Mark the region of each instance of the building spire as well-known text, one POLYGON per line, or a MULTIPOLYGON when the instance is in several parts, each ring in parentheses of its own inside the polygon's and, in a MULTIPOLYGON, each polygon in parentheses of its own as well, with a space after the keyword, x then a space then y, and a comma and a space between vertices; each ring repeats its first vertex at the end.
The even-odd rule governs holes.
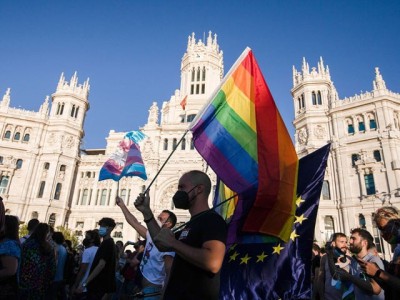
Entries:
POLYGON ((382 90, 386 89, 386 85, 384 80, 383 79, 382 75, 381 75, 378 67, 375 67, 375 80, 373 82, 373 90, 382 90))
POLYGON ((2 101, 0 102, 1 106, 3 106, 8 107, 10 103, 10 95, 11 89, 9 88, 7 88, 6 92, 3 97, 2 101))

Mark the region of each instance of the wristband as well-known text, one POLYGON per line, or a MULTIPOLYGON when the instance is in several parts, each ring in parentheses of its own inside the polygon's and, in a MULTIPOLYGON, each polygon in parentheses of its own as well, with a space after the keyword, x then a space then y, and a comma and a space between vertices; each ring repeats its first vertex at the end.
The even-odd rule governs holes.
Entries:
POLYGON ((153 214, 150 218, 146 219, 144 219, 144 221, 146 224, 150 222, 150 221, 154 219, 154 215, 153 214))
POLYGON ((381 269, 378 269, 374 275, 373 277, 378 278, 379 278, 382 271, 381 269))

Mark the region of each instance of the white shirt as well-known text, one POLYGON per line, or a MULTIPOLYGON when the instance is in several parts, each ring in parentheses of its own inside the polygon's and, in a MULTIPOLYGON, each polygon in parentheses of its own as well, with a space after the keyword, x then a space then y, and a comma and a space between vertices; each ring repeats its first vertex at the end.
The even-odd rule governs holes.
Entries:
POLYGON ((140 269, 144 277, 150 282, 156 285, 163 285, 166 276, 164 262, 164 257, 169 256, 174 257, 175 253, 173 252, 160 252, 154 244, 148 230, 146 236, 146 245, 140 265, 140 269))
MULTIPOLYGON (((82 255, 82 264, 88 264, 88 266, 84 275, 84 276, 81 281, 81 284, 85 282, 86 282, 87 279, 89 275, 90 270, 98 248, 97 246, 92 246, 90 247, 85 249, 82 255)), ((87 290, 85 286, 84 291, 85 293, 87 290)))

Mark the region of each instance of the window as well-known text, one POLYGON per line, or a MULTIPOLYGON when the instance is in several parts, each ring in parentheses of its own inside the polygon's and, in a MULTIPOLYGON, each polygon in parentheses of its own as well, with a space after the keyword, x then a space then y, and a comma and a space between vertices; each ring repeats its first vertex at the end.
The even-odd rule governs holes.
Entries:
POLYGON ((81 230, 77 230, 76 232, 75 230, 75 235, 77 236, 81 236, 79 237, 83 236, 83 232, 81 230))
POLYGON ((175 137, 173 140, 173 150, 175 150, 177 145, 177 140, 175 137))
POLYGON ((206 69, 203 65, 202 69, 199 65, 196 70, 193 66, 193 68, 191 72, 191 81, 190 94, 205 94, 205 85, 206 73, 206 69))
POLYGON ((0 194, 5 194, 7 192, 7 188, 9 180, 9 176, 1 176, 0 183, 0 194))
POLYGON ((112 237, 117 238, 123 238, 122 232, 118 231, 115 231, 114 234, 114 236, 112 237))
POLYGON ((47 170, 49 169, 50 165, 50 163, 46 162, 44 164, 44 169, 47 170))
POLYGON ((365 123, 363 121, 359 121, 358 124, 358 128, 360 132, 364 132, 365 130, 365 123))
POLYGON ((365 174, 364 177, 366 189, 367 195, 372 195, 376 193, 375 184, 373 174, 365 174))
POLYGON ((352 167, 355 167, 356 165, 356 160, 357 162, 360 158, 360 155, 358 154, 353 154, 351 155, 352 167))
POLYGON ((86 173, 86 178, 91 178, 91 172, 89 171, 87 172, 86 173))
POLYGON ((348 124, 348 134, 351 134, 349 135, 354 134, 354 128, 353 124, 348 124))
POLYGON ((28 142, 30 139, 30 134, 28 133, 26 133, 23 138, 24 143, 25 142, 28 142))
POLYGON ((16 169, 21 169, 22 168, 23 160, 22 159, 18 159, 16 163, 16 169))
POLYGON ((317 103, 318 105, 322 105, 322 100, 321 93, 322 92, 318 91, 317 96, 317 103))
POLYGON ((61 191, 62 187, 62 184, 61 183, 57 183, 54 195, 54 199, 57 200, 61 199, 60 198, 61 191))
POLYGON ((369 125, 371 130, 375 130, 377 129, 377 125, 375 119, 370 119, 369 121, 369 125))
POLYGON ((382 158, 381 160, 381 155, 380 150, 374 150, 373 153, 374 158, 377 162, 381 162, 382 158))
POLYGON ((182 139, 181 146, 181 150, 185 150, 186 148, 186 139, 182 139))
POLYGON ((64 107, 64 103, 58 103, 57 107, 57 111, 56 114, 58 115, 62 115, 63 113, 64 107))
POLYGON ((127 193, 126 189, 122 189, 120 195, 121 199, 125 201, 123 202, 126 202, 126 195, 127 195, 126 191, 127 193))
POLYGON ((335 231, 334 220, 332 216, 325 216, 324 220, 325 228, 325 240, 328 241, 334 233, 335 231))
POLYGON ((14 140, 19 141, 20 140, 20 136, 21 136, 20 132, 16 132, 14 136, 14 140))
POLYGON ((193 67, 191 75, 191 81, 194 82, 195 80, 195 68, 193 67))
POLYGON ((102 189, 101 193, 100 204, 101 205, 103 206, 106 205, 107 193, 107 189, 102 189))
POLYGON ((75 111, 75 113, 74 117, 77 118, 79 110, 79 107, 77 107, 75 111))
POLYGON ((302 94, 301 97, 302 108, 305 108, 305 105, 304 94, 302 94))
POLYGON ((41 181, 40 184, 38 194, 38 196, 36 197, 41 198, 43 197, 43 195, 45 187, 45 181, 41 181))
POLYGON ((202 81, 205 81, 206 77, 206 69, 207 68, 203 67, 202 77, 202 81))
POLYGON ((358 217, 359 221, 359 227, 365 229, 366 227, 366 222, 365 217, 364 215, 360 213, 358 217))
POLYGON ((192 122, 194 119, 196 115, 197 114, 191 114, 187 116, 187 122, 192 122))
POLYGON ((0 156, 0 164, 3 164, 3 156, 0 156))
POLYGON ((316 95, 314 91, 312 93, 312 103, 313 105, 317 105, 316 95))
POLYGON ((168 150, 168 139, 164 139, 163 148, 163 150, 168 150))
POLYGON ((89 191, 88 189, 84 189, 82 194, 81 205, 85 205, 87 204, 87 200, 89 191))
POLYGON ((380 233, 374 220, 375 213, 372 213, 372 230, 371 234, 372 234, 374 239, 374 243, 376 247, 377 251, 382 253, 383 248, 382 247, 382 239, 380 235, 380 233))
POLYGON ((322 190, 322 199, 325 200, 329 200, 331 199, 330 194, 329 182, 326 180, 323 181, 322 190))
POLYGON ((4 135, 4 139, 10 139, 11 135, 11 131, 9 130, 7 130, 4 135))
POLYGON ((74 117, 75 113, 75 105, 72 105, 70 116, 73 117, 74 117))
POLYGON ((65 172, 66 168, 66 166, 65 165, 61 165, 60 168, 60 172, 65 172))
POLYGON ((194 143, 193 138, 191 139, 190 150, 194 150, 194 143))

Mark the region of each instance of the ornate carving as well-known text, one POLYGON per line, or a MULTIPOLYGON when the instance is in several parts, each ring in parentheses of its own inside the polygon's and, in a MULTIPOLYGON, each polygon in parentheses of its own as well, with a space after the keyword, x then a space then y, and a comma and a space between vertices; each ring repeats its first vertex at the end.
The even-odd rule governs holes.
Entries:
POLYGON ((164 191, 162 194, 161 200, 159 206, 160 204, 160 208, 165 209, 167 209, 171 207, 171 204, 172 198, 176 191, 176 184, 170 184, 164 191))
POLYGON ((306 128, 304 127, 302 128, 298 131, 298 139, 299 143, 303 145, 307 143, 308 137, 308 133, 306 128))
POLYGON ((67 137, 65 143, 65 144, 67 148, 71 148, 73 147, 75 143, 74 138, 74 137, 70 135, 68 136, 67 137))
POLYGON ((326 134, 325 129, 323 126, 319 125, 317 125, 314 130, 314 134, 318 139, 322 139, 324 138, 326 134))

